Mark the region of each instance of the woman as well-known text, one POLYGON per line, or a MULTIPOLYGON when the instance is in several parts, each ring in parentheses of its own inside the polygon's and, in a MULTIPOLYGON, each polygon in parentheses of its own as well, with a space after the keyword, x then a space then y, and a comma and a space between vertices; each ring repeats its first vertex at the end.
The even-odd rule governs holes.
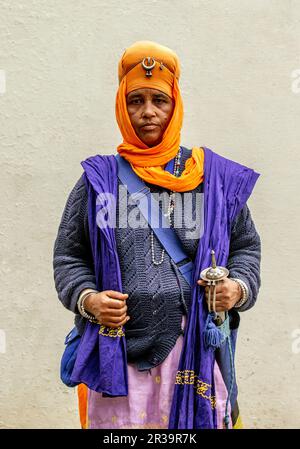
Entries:
MULTIPOLYGON (((217 286, 216 312, 229 312, 232 337, 231 342, 234 351, 239 312, 254 306, 260 285, 260 240, 246 203, 259 175, 250 169, 220 156, 205 147, 188 149, 180 145, 180 131, 182 126, 183 108, 179 87, 180 65, 177 55, 171 49, 149 41, 142 41, 134 44, 124 52, 118 66, 119 86, 116 98, 116 117, 124 141, 116 148, 119 156, 149 189, 152 195, 166 193, 168 199, 163 209, 188 259, 176 264, 157 238, 156 234, 141 214, 137 220, 136 207, 128 191, 119 189, 126 187, 118 176, 118 165, 114 156, 94 156, 81 163, 85 171, 70 194, 64 211, 54 249, 54 277, 59 298, 68 309, 75 313, 75 324, 80 334, 84 336, 81 351, 87 354, 87 345, 95 341, 94 347, 90 349, 91 361, 96 352, 101 361, 111 352, 109 347, 119 341, 125 345, 117 349, 123 362, 119 381, 125 388, 114 394, 100 382, 90 381, 95 364, 79 361, 74 370, 74 376, 80 384, 78 388, 82 428, 183 428, 240 427, 236 382, 232 383, 229 379, 234 370, 226 346, 213 350, 204 346, 202 334, 208 318, 206 282, 199 279, 201 270, 209 265, 210 249, 216 249, 218 265, 227 265, 230 275, 217 286), (118 200, 112 210, 116 223, 113 234, 91 230, 97 220, 97 186, 110 188, 118 200), (182 267, 188 261, 194 262, 190 284, 182 273, 182 267), (199 198, 205 199, 200 208, 204 213, 203 220, 199 214, 199 198), (196 214, 196 219, 185 220, 186 216, 196 214), (103 339, 96 350, 98 334, 103 339), (108 265, 115 268, 104 273, 108 265), (103 251, 109 239, 111 244, 103 251)), ((116 379, 111 375, 110 386, 116 379)))

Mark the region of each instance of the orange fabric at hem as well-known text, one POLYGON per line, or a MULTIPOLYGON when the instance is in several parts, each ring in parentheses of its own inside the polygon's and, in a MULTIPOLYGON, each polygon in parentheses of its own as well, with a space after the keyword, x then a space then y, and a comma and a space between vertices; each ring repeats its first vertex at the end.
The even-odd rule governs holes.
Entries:
POLYGON ((81 426, 82 429, 87 429, 88 427, 88 414, 87 416, 88 408, 87 402, 88 396, 87 397, 88 391, 88 387, 84 384, 79 384, 77 388, 78 400, 79 411, 81 426))

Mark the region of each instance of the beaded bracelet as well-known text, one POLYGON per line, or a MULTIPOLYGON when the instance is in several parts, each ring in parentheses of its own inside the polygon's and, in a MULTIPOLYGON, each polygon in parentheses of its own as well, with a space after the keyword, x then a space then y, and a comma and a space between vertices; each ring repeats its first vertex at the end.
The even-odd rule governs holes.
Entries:
POLYGON ((235 304, 234 308, 239 308, 247 301, 249 294, 247 284, 246 286, 245 282, 240 279, 234 278, 229 278, 234 281, 240 285, 242 292, 242 296, 240 300, 235 304))
POLYGON ((95 324, 98 324, 98 321, 94 315, 90 314, 88 314, 84 308, 84 302, 87 297, 91 294, 94 293, 98 293, 98 291, 94 290, 90 290, 80 295, 78 300, 77 302, 77 306, 79 311, 82 316, 91 322, 95 324))

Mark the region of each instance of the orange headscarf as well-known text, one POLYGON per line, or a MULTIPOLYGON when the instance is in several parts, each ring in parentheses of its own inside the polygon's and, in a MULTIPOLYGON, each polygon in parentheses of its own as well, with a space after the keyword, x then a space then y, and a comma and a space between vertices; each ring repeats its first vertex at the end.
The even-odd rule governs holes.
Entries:
POLYGON ((178 82, 180 74, 180 63, 177 55, 170 49, 150 41, 141 41, 135 43, 125 51, 119 63, 118 71, 119 81, 119 87, 116 97, 116 117, 124 142, 117 147, 118 153, 128 161, 136 174, 145 181, 174 191, 181 192, 192 190, 198 186, 203 180, 204 152, 202 148, 193 147, 191 157, 185 162, 185 168, 179 178, 164 170, 165 164, 176 156, 180 145, 180 134, 183 118, 183 105, 178 82), (126 95, 134 89, 149 87, 163 91, 174 99, 175 103, 173 114, 160 143, 153 147, 149 147, 139 139, 134 130, 127 110, 126 95), (146 64, 155 62, 155 66, 152 70, 152 76, 146 76, 146 71, 142 65, 143 58, 148 58, 146 64))

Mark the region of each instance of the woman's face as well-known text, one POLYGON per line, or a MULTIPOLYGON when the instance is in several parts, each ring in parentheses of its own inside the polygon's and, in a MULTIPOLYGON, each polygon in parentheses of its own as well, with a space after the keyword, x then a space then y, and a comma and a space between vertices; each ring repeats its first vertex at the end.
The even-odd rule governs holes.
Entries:
POLYGON ((157 145, 161 142, 163 134, 167 127, 172 116, 174 107, 174 103, 173 99, 163 92, 156 89, 148 88, 141 88, 131 92, 126 96, 127 108, 132 125, 137 135, 149 148, 157 145))

